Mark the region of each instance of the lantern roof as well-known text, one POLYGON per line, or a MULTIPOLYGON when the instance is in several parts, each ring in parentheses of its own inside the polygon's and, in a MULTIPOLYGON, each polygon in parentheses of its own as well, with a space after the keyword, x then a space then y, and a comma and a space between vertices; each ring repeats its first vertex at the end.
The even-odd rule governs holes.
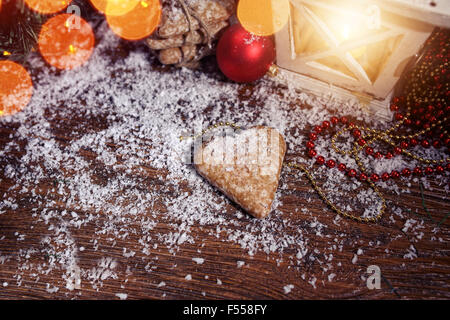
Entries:
POLYGON ((383 8, 394 13, 411 18, 437 26, 446 28, 450 28, 450 1, 446 0, 376 0, 375 3, 377 3, 383 8))
POLYGON ((294 3, 296 2, 313 3, 327 5, 337 6, 346 4, 351 6, 357 4, 357 5, 374 4, 386 11, 404 17, 423 22, 438 27, 450 28, 450 0, 290 0, 294 3))

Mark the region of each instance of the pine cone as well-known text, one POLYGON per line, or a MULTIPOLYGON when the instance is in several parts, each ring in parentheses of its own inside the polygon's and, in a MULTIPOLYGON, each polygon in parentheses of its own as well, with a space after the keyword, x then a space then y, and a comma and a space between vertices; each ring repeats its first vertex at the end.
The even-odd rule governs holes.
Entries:
POLYGON ((147 45, 157 53, 159 61, 163 64, 171 64, 185 67, 196 68, 203 57, 214 53, 216 41, 219 37, 221 31, 229 25, 229 19, 235 12, 236 0, 164 0, 162 17, 160 25, 154 34, 146 40, 147 45))

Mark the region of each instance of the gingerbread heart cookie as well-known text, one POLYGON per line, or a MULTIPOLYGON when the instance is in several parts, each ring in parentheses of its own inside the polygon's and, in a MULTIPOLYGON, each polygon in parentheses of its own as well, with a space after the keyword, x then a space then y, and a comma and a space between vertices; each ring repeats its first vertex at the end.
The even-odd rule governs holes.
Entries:
POLYGON ((259 126, 244 130, 239 130, 233 135, 214 136, 208 141, 201 143, 194 152, 194 164, 198 173, 219 189, 231 199, 256 218, 265 218, 270 212, 277 188, 286 149, 286 144, 281 134, 275 129, 267 127, 259 126))

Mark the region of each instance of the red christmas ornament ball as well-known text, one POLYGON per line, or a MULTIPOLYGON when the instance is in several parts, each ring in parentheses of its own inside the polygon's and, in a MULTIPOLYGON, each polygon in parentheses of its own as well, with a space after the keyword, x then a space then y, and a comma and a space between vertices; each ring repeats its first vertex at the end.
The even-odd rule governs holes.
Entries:
POLYGON ((262 78, 267 72, 275 59, 275 49, 273 41, 271 37, 262 37, 254 35, 247 31, 238 23, 229 27, 222 36, 217 46, 216 55, 217 60, 220 70, 231 80, 242 83, 252 82, 262 78))

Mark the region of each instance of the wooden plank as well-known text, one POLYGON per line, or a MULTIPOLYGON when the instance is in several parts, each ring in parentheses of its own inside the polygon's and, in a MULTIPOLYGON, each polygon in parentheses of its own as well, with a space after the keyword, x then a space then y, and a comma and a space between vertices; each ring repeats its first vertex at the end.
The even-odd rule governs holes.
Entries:
MULTIPOLYGON (((293 263, 292 257, 299 253, 295 243, 281 254, 259 252, 251 256, 237 244, 214 237, 217 225, 204 226, 194 225, 192 232, 200 242, 196 243, 183 243, 176 252, 162 245, 151 249, 148 256, 139 249, 139 234, 131 234, 125 239, 112 241, 106 236, 95 234, 97 224, 108 223, 109 217, 101 212, 79 212, 80 215, 96 214, 96 220, 80 228, 70 228, 76 247, 85 249, 78 252, 78 266, 84 271, 79 289, 67 290, 64 269, 54 267, 49 273, 44 272, 57 257, 48 254, 41 240, 46 237, 55 238, 55 230, 49 230, 49 226, 33 217, 33 213, 42 209, 35 201, 42 197, 55 197, 55 210, 64 211, 72 208, 49 191, 54 187, 52 181, 42 185, 40 194, 27 193, 20 201, 20 207, 0 214, 0 299, 118 299, 117 293, 126 293, 129 299, 323 299, 331 298, 350 299, 411 299, 450 298, 449 220, 445 221, 437 232, 435 223, 413 214, 397 217, 395 224, 389 221, 390 212, 376 225, 361 224, 343 219, 337 220, 335 216, 315 194, 309 203, 304 201, 311 191, 310 183, 283 170, 282 178, 280 218, 285 217, 308 234, 308 252, 300 263, 293 263), (437 240, 410 238, 403 230, 405 222, 410 217, 423 222, 422 231, 428 235, 436 234, 437 240), (368 290, 365 280, 367 267, 373 264, 380 266, 384 278, 381 290, 368 290), (410 260, 404 258, 405 250, 413 246, 417 258, 410 260), (331 250, 337 237, 345 239, 340 250, 331 250), (323 272, 332 253, 334 269, 323 272), (114 260, 114 265, 104 260, 104 268, 99 267, 99 261, 106 256, 114 260), (135 255, 124 256, 123 248, 135 249, 135 255), (200 256, 205 259, 201 265, 191 259, 200 256), (85 280, 91 276, 99 279, 92 284, 85 280), (289 293, 283 288, 289 284, 295 286, 289 293), (318 232, 313 223, 320 223, 324 226, 318 232), (307 207, 310 213, 304 213, 297 208, 307 207), (18 241, 18 235, 23 235, 23 240, 18 241), (238 267, 238 261, 244 261, 243 265, 238 267), (94 244, 92 238, 100 239, 94 244), (186 275, 191 275, 191 280, 186 279, 186 275), (329 280, 330 273, 336 275, 329 280), (358 254, 360 248, 364 253, 358 254)), ((450 209, 444 188, 432 183, 433 190, 425 193, 426 204, 437 221, 450 209)), ((389 203, 423 212, 419 187, 413 183, 410 194, 400 196, 391 192, 386 192, 389 203)), ((99 126, 94 120, 79 119, 80 123, 66 119, 64 128, 54 133, 63 145, 69 145, 77 137, 66 134, 86 128, 99 126)), ((158 181, 164 181, 167 171, 149 168, 136 174, 136 179, 142 179, 144 187, 157 186, 158 181)), ((0 130, 0 147, 4 148, 15 129, 14 125, 1 125, 0 130)), ((5 177, 4 171, 0 169, 0 177, 4 183, 0 187, 0 193, 9 197, 15 197, 9 190, 14 181, 5 177)), ((0 160, 0 165, 19 163, 23 150, 15 150, 12 157, 0 160)), ((174 226, 161 219, 154 231, 171 230, 174 226)), ((252 86, 242 85, 241 100, 245 101, 253 90, 252 86)), ((252 228, 253 220, 244 216, 241 221, 243 229, 252 228)), ((235 211, 236 207, 229 202, 220 212, 235 211)), ((85 157, 95 163, 96 155, 86 150, 85 157)), ((107 180, 111 173, 105 171, 99 177, 99 182, 107 180)), ((64 255, 65 243, 61 242, 56 254, 64 255)), ((303 155, 290 151, 286 158, 293 159, 303 155)), ((282 89, 275 82, 270 89, 282 93, 282 89)), ((155 201, 155 210, 164 210, 163 206, 155 201)), ((92 173, 102 169, 93 166, 92 173)), ((228 220, 237 218, 224 215, 228 220)))

